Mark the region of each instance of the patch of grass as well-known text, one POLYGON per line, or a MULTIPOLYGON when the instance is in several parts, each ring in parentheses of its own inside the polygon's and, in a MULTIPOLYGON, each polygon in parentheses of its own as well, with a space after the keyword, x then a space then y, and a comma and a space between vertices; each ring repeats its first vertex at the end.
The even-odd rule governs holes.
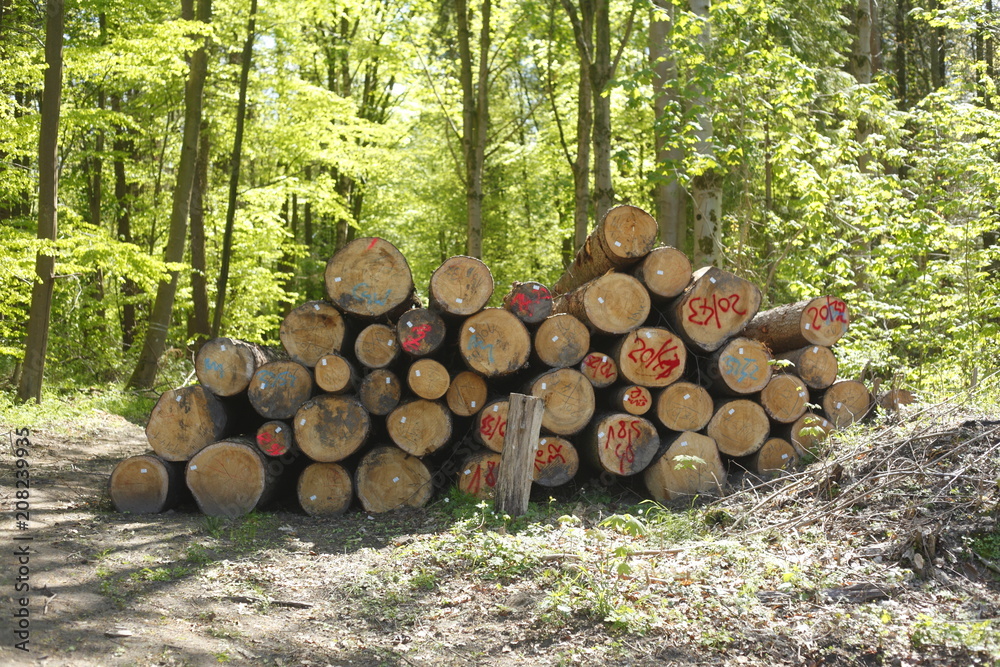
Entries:
POLYGON ((30 401, 24 404, 17 402, 13 394, 0 392, 0 414, 4 415, 4 421, 11 424, 26 425, 49 424, 101 419, 103 414, 109 413, 120 416, 137 425, 144 425, 157 400, 156 396, 124 390, 113 385, 99 387, 75 388, 63 391, 58 388, 48 388, 44 391, 41 404, 30 401))
POLYGON ((190 545, 186 550, 186 560, 194 566, 203 566, 215 561, 215 559, 207 548, 200 544, 195 543, 190 545))
POLYGON ((409 583, 410 587, 415 590, 424 590, 426 591, 433 590, 438 586, 436 574, 421 568, 420 572, 411 576, 409 583))
POLYGON ((964 622, 956 622, 921 614, 911 630, 910 639, 912 646, 919 651, 935 646, 943 646, 951 648, 963 648, 971 651, 987 653, 993 660, 1000 659, 1000 637, 991 620, 964 622))
POLYGON ((219 628, 213 626, 207 629, 206 631, 210 636, 221 639, 236 639, 242 637, 242 633, 235 629, 219 628))
POLYGON ((983 532, 973 535, 970 542, 970 547, 976 554, 982 558, 995 563, 1000 563, 1000 529, 987 532, 983 532))
POLYGON ((137 582, 160 581, 173 581, 190 574, 191 570, 183 566, 177 566, 172 568, 166 568, 162 567, 156 568, 144 568, 129 575, 130 579, 137 582))
POLYGON ((224 651, 220 651, 222 652, 215 653, 214 656, 217 662, 222 663, 226 663, 231 661, 231 657, 228 652, 224 651))

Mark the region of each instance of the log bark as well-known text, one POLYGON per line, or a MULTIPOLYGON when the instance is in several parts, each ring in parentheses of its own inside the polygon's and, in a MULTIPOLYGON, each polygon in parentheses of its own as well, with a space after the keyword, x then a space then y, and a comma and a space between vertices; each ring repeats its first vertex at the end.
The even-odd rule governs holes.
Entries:
POLYGON ((527 510, 541 425, 544 403, 538 398, 515 393, 510 396, 509 422, 498 472, 494 506, 498 513, 515 517, 524 515, 527 510))
POLYGON ((300 450, 313 461, 322 462, 338 462, 357 452, 368 438, 371 428, 371 421, 368 413, 357 399, 349 396, 322 395, 302 405, 295 415, 293 423, 296 441, 300 450))
POLYGON ((117 511, 138 514, 160 513, 176 506, 186 488, 184 484, 184 465, 179 462, 167 461, 155 455, 140 455, 126 458, 116 465, 109 479, 109 490, 112 503, 117 511))
POLYGON ((458 471, 458 486, 459 490, 481 499, 492 499, 496 485, 501 455, 497 451, 481 450, 468 456, 458 471))
POLYGON ((508 311, 498 308, 487 308, 466 319, 461 326, 459 338, 459 348, 461 356, 468 368, 487 378, 494 378, 509 375, 523 368, 528 362, 531 350, 531 337, 524 324, 508 311))
POLYGON ((446 394, 446 401, 450 410, 458 416, 469 417, 480 411, 486 403, 488 392, 487 384, 483 378, 477 374, 470 371, 462 371, 453 377, 450 385, 446 394))
POLYGON ((385 416, 398 406, 402 393, 402 383, 395 373, 384 369, 378 369, 369 373, 361 380, 357 397, 361 404, 369 413, 379 416, 385 416))
POLYGON ((396 335, 404 352, 413 357, 423 357, 435 353, 444 342, 446 334, 446 325, 444 321, 437 313, 425 308, 414 308, 401 315, 396 325, 396 335))
POLYGON ((595 396, 593 387, 583 374, 574 369, 563 368, 546 372, 530 383, 526 393, 542 399, 545 406, 542 422, 542 426, 547 432, 566 436, 575 434, 584 429, 594 413, 595 405, 595 396))
POLYGON ((631 272, 648 291, 653 301, 660 302, 676 297, 682 293, 692 280, 692 266, 690 261, 684 253, 674 247, 662 246, 653 249, 631 272))
POLYGON ((777 307, 757 314, 746 327, 742 335, 762 341, 775 353, 783 352, 811 345, 829 347, 839 341, 846 332, 850 322, 847 304, 842 300, 833 296, 823 296, 777 307))
POLYGON ((842 429, 864 419, 870 415, 874 406, 874 399, 871 393, 862 382, 855 380, 840 380, 827 389, 823 395, 821 401, 824 413, 837 429, 842 429))
POLYGON ((533 481, 540 486, 549 487, 560 486, 567 483, 573 479, 579 470, 579 455, 575 447, 570 441, 558 436, 546 435, 538 440, 534 461, 533 481))
POLYGON ((702 352, 712 352, 722 346, 726 341, 739 333, 754 316, 759 308, 761 300, 760 290, 752 283, 715 267, 706 267, 694 272, 691 283, 682 294, 667 307, 665 313, 675 332, 691 347, 702 352))
POLYGON ((390 326, 383 324, 371 324, 363 329, 356 337, 354 347, 355 357, 360 364, 371 369, 378 369, 385 368, 393 363, 399 356, 401 347, 397 339, 395 330, 390 326))
POLYGON ((359 383, 357 369, 345 358, 336 352, 321 356, 314 369, 314 373, 316 385, 324 392, 334 394, 341 394, 355 391, 359 383))
POLYGON ((660 457, 645 470, 643 478, 646 487, 653 499, 662 503, 682 497, 703 494, 720 494, 726 482, 726 473, 715 441, 710 437, 690 431, 683 431, 675 437, 660 457))
POLYGON ((256 447, 265 455, 271 457, 280 457, 290 452, 294 446, 293 428, 286 422, 279 420, 271 420, 258 427, 255 438, 256 447))
POLYGON ((773 421, 784 424, 792 423, 805 413, 809 399, 809 392, 805 384, 798 376, 787 373, 774 375, 760 394, 760 403, 768 417, 773 421))
POLYGON ((684 371, 687 359, 687 351, 682 341, 666 328, 643 327, 623 336, 613 348, 612 356, 618 368, 619 376, 627 382, 652 388, 664 387, 680 379, 684 371))
POLYGON ((417 399, 400 405, 389 414, 386 419, 387 430, 391 439, 400 449, 416 457, 422 457, 439 450, 452 439, 452 421, 451 414, 443 403, 424 399, 417 399))
POLYGON ((709 356, 703 366, 703 371, 717 393, 728 395, 748 395, 762 391, 768 384, 772 376, 771 355, 762 343, 749 338, 737 337, 727 342, 709 356))
POLYGON ((787 360, 793 364, 789 367, 777 367, 778 371, 795 373, 809 388, 819 390, 824 389, 833 384, 836 379, 838 370, 838 362, 832 350, 828 347, 815 345, 789 351, 776 355, 776 360, 787 360))
POLYGON ((230 417, 224 404, 206 388, 197 385, 167 391, 162 394, 151 412, 146 429, 146 435, 150 446, 158 456, 168 461, 186 461, 201 449, 227 435, 231 431, 230 417))
POLYGON ((297 494, 300 506, 309 516, 338 516, 346 512, 350 506, 354 496, 351 474, 338 463, 320 463, 316 462, 309 465, 301 472, 297 484, 297 494))
POLYGON ((809 411, 790 425, 776 430, 774 435, 789 441, 801 456, 816 450, 826 439, 833 428, 833 424, 827 419, 813 412, 809 411))
POLYGON ((329 259, 325 271, 325 281, 327 294, 331 302, 342 311, 363 319, 374 319, 395 314, 409 308, 413 300, 413 282, 410 268, 405 258, 394 245, 380 238, 365 237, 351 241, 329 259))
POLYGON ((551 315, 552 309, 552 296, 550 291, 545 285, 532 281, 527 282, 513 282, 510 292, 503 297, 503 307, 513 314, 525 324, 535 324, 541 322, 551 315))
POLYGON ((706 429, 706 434, 715 440, 720 453, 735 457, 746 456, 755 452, 763 445, 770 433, 770 424, 766 414, 760 405, 747 399, 736 399, 717 402, 715 412, 706 429))
POLYGON ((324 355, 340 352, 345 338, 346 328, 344 318, 339 311, 326 301, 309 301, 290 311, 283 320, 279 332, 279 338, 290 359, 309 368, 313 368, 324 355))
POLYGON ((492 401, 485 406, 477 416, 472 438, 490 450, 498 453, 502 451, 506 429, 509 407, 509 400, 505 398, 492 401))
POLYGON ((186 470, 186 481, 201 511, 206 515, 234 518, 244 515, 266 503, 274 490, 276 478, 267 464, 265 458, 249 439, 233 438, 211 444, 200 451, 189 461, 186 470))
POLYGON ((594 334, 605 335, 620 335, 637 328, 644 323, 650 313, 650 300, 648 291, 631 275, 620 273, 610 273, 591 280, 573 291, 556 298, 553 304, 553 312, 572 314, 585 324, 594 334))
POLYGON ((553 294, 565 294, 602 275, 613 269, 623 269, 637 262, 651 251, 658 231, 656 222, 648 213, 634 206, 619 206, 610 210, 588 237, 563 275, 552 288, 553 294))
POLYGON ((293 416, 302 404, 306 402, 313 394, 314 388, 312 375, 307 367, 292 361, 275 361, 259 366, 248 388, 248 397, 256 412, 267 419, 287 419, 293 416))
POLYGON ((619 476, 629 476, 640 472, 648 466, 657 453, 660 443, 660 438, 653 424, 644 418, 624 413, 611 413, 599 416, 592 420, 579 441, 580 450, 597 469, 619 476))
POLYGON ((416 361, 409 367, 406 380, 409 388, 418 397, 429 400, 437 400, 443 397, 448 391, 451 379, 447 370, 440 362, 427 358, 423 358, 416 361))
POLYGON ((430 308, 447 316, 466 317, 473 315, 483 309, 493 294, 494 282, 489 268, 479 259, 467 256, 455 256, 446 260, 432 274, 429 285, 429 300, 430 308))
POLYGON ((605 405, 613 411, 623 411, 630 414, 640 416, 649 412, 653 405, 652 395, 648 388, 638 385, 631 384, 615 388, 605 395, 605 405))
POLYGON ((763 476, 772 476, 783 470, 787 470, 797 466, 800 458, 796 450, 788 440, 782 438, 774 437, 767 440, 757 452, 745 459, 740 459, 740 465, 753 473, 763 476))
POLYGON ((367 453, 360 462, 355 473, 355 484, 358 497, 365 511, 373 513, 381 513, 407 507, 423 507, 430 499, 433 492, 431 474, 426 465, 419 459, 393 446, 380 446, 367 453))
POLYGON ((549 317, 543 321, 535 332, 533 349, 538 359, 542 364, 555 368, 564 368, 576 365, 583 359, 590 347, 590 333, 586 326, 574 316, 566 313, 560 313, 549 317))
POLYGON ((615 383, 618 378, 618 370, 617 365, 612 357, 607 354, 600 352, 590 352, 585 356, 578 368, 596 389, 608 387, 615 383))
POLYGON ((232 338, 216 338, 208 341, 203 345, 196 356, 195 369, 199 383, 217 396, 234 396, 247 389, 255 372, 261 365, 277 359, 277 354, 273 350, 232 338))
POLYGON ((676 382, 662 390, 656 398, 656 406, 655 415, 659 422, 666 428, 673 431, 700 431, 708 424, 714 413, 714 404, 711 396, 705 388, 699 385, 688 382, 676 382))

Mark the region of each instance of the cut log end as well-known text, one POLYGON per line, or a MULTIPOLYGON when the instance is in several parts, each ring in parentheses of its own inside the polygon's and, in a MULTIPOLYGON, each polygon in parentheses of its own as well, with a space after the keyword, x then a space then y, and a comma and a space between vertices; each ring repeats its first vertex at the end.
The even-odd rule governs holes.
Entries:
POLYGON ((715 413, 706 428, 706 434, 715 440, 720 452, 729 456, 737 457, 750 455, 758 450, 769 436, 770 426, 766 413, 760 405, 752 401, 744 399, 737 399, 718 403, 715 413))
POLYGON ((643 327, 625 335, 614 348, 613 354, 620 376, 630 383, 653 388, 664 387, 678 380, 684 372, 687 358, 687 351, 682 341, 666 328, 643 327))
POLYGON ((694 272, 692 283, 684 292, 667 310, 667 314, 679 335, 691 346, 702 352, 714 352, 729 339, 740 332, 757 312, 761 302, 761 291, 752 283, 715 267, 707 267, 694 272))
POLYGON ((356 388, 357 382, 357 372, 349 361, 339 354, 332 353, 323 356, 319 359, 314 369, 315 381, 318 387, 326 393, 339 394, 350 392, 356 388))
POLYGON ((822 390, 833 384, 836 379, 838 371, 838 363, 835 355, 829 347, 814 345, 800 348, 777 355, 776 359, 788 362, 792 365, 782 365, 777 367, 780 371, 794 373, 811 389, 822 390))
POLYGON ((274 479, 262 454, 249 441, 235 440, 224 440, 205 447, 188 462, 186 469, 186 482, 202 512, 207 515, 234 518, 244 515, 266 502, 274 486, 274 479))
POLYGON ((613 391, 610 396, 610 408, 616 411, 622 411, 634 415, 643 415, 650 411, 653 404, 652 395, 648 388, 638 385, 627 385, 618 388, 613 391))
POLYGON ((473 436, 476 441, 493 451, 498 453, 502 451, 505 438, 509 407, 509 401, 505 398, 490 402, 477 414, 476 425, 473 436))
POLYGON ((538 485, 548 487, 556 487, 567 483, 574 478, 579 469, 579 454, 571 442, 558 436, 546 435, 539 439, 535 454, 533 480, 538 485))
POLYGON ((389 242, 379 238, 366 237, 357 239, 347 244, 330 259, 325 270, 325 281, 327 293, 332 303, 344 312, 369 320, 381 317, 408 305, 412 301, 413 287, 412 274, 404 256, 389 242))
POLYGON ((563 313, 550 316, 544 320, 535 333, 534 340, 534 350, 538 358, 543 364, 555 368, 563 368, 576 365, 584 358, 590 346, 590 334, 588 329, 579 319, 567 313, 563 313))
POLYGON ((778 423, 792 423, 805 413, 810 398, 808 388, 798 376, 788 373, 774 375, 761 393, 760 402, 769 418, 778 423))
POLYGON ((334 463, 312 463, 301 472, 297 485, 297 493, 300 506, 309 516, 338 516, 346 512, 350 506, 354 496, 351 476, 341 465, 334 463))
POLYGON ((533 324, 541 322, 552 314, 552 296, 550 291, 545 285, 531 280, 530 282, 516 282, 512 284, 510 292, 503 299, 503 307, 513 314, 525 324, 533 324))
POLYGON ((588 427, 580 441, 585 453, 593 464, 603 471, 619 476, 627 476, 635 474, 645 469, 656 455, 660 442, 659 436, 653 424, 644 418, 624 413, 612 413, 595 418, 588 427))
POLYGON ((398 406, 402 393, 402 383, 395 373, 384 369, 378 369, 371 372, 362 379, 359 386, 358 399, 365 410, 372 414, 379 416, 385 416, 398 406))
POLYGON ((293 431, 288 422, 277 420, 273 420, 265 423, 257 429, 255 441, 259 450, 268 457, 280 457, 292 450, 294 444, 293 431))
POLYGON ((862 382, 855 380, 842 380, 833 384, 824 394, 822 398, 823 411, 837 429, 845 428, 868 417, 874 405, 874 400, 870 392, 862 382))
POLYGON ((528 362, 531 350, 531 337, 525 325, 508 311, 498 308, 487 308, 465 320, 460 328, 459 347, 462 358, 470 370, 488 378, 499 377, 511 374, 523 368, 528 362))
POLYGON ((707 373, 713 384, 721 393, 733 395, 747 395, 759 392, 767 386, 772 376, 771 355, 762 343, 748 338, 738 337, 727 342, 708 358, 707 373))
POLYGON ((707 425, 714 413, 714 406, 712 398, 708 391, 702 386, 688 382, 677 382, 663 389, 656 398, 656 416, 663 426, 674 431, 700 431, 707 425))
POLYGON ((574 369, 562 368, 547 372, 535 379, 530 385, 528 393, 543 400, 545 407, 543 415, 542 426, 546 431, 559 435, 572 435, 581 431, 587 425, 595 411, 595 396, 593 387, 583 374, 574 369))
POLYGON ((725 485, 726 473, 715 441, 710 437, 689 431, 685 431, 676 436, 659 459, 647 468, 644 474, 644 480, 646 487, 654 499, 659 502, 665 502, 682 497, 700 494, 718 494, 725 485))
POLYGON ((572 314, 587 325, 594 333, 604 335, 620 335, 637 328, 647 319, 651 306, 649 294, 637 279, 630 275, 621 273, 609 273, 592 280, 575 290, 558 298, 553 305, 554 312, 572 314))
POLYGON ((400 353, 400 346, 395 330, 387 325, 375 323, 364 328, 357 336, 355 340, 354 351, 358 362, 367 368, 376 369, 385 368, 394 362, 400 353))
POLYGON ((355 474, 355 483, 358 497, 366 512, 381 513, 407 507, 423 507, 430 500, 433 490, 430 471, 421 460, 393 446, 380 446, 367 453, 360 462, 355 474))
POLYGON ((494 495, 498 477, 501 455, 495 451, 483 450, 468 456, 458 471, 458 487, 461 492, 469 494, 481 499, 491 499, 494 495))
POLYGON ((493 277, 488 267, 479 259, 466 256, 455 256, 446 260, 431 276, 429 287, 430 304, 433 309, 444 314, 457 317, 467 317, 482 310, 492 295, 494 288, 493 277))
POLYGON ((450 410, 458 416, 469 417, 481 411, 486 403, 488 392, 487 384, 483 378, 477 374, 470 371, 463 371, 454 376, 446 394, 446 401, 450 410))
POLYGON ((668 246, 661 246, 652 250, 635 268, 632 273, 647 289, 654 300, 660 301, 676 297, 690 284, 692 277, 692 264, 686 255, 678 249, 668 246))
POLYGON ((419 397, 428 400, 436 400, 442 398, 448 391, 451 380, 448 372, 444 365, 437 361, 425 358, 415 361, 407 371, 407 384, 412 392, 419 397))
POLYGON ((810 345, 816 345, 829 347, 841 339, 846 332, 850 322, 847 304, 842 300, 833 296, 823 296, 777 307, 758 314, 746 327, 744 335, 764 342, 772 350, 777 353, 795 349, 810 345))
POLYGON ((798 452, 787 439, 777 438, 769 438, 760 449, 745 461, 745 467, 753 473, 763 476, 773 476, 784 470, 794 469, 798 464, 800 459, 798 452))
POLYGON ((400 405, 386 417, 386 424, 389 436, 400 449, 414 456, 422 457, 440 449, 451 440, 452 432, 452 421, 451 414, 443 404, 436 401, 417 399, 400 405))
POLYGON ((232 338, 216 338, 206 342, 198 352, 195 362, 195 371, 200 384, 217 396, 234 396, 246 390, 257 368, 271 359, 275 354, 264 348, 232 338))
POLYGON ((136 514, 146 514, 159 513, 172 508, 178 502, 183 484, 183 472, 177 467, 182 464, 165 461, 157 456, 141 455, 127 458, 117 464, 111 474, 109 485, 112 504, 118 511, 136 514))
POLYGON ((579 367, 580 370, 596 389, 608 387, 615 383, 619 377, 617 365, 611 355, 600 352, 590 352, 584 358, 579 367))
POLYGON ((198 385, 166 391, 162 394, 151 412, 146 431, 148 442, 156 454, 167 461, 186 461, 204 447, 224 437, 229 427, 229 417, 224 405, 210 391, 198 385))
POLYGON ((438 350, 444 342, 446 334, 446 324, 437 313, 425 308, 415 308, 404 313, 396 323, 396 333, 402 350, 413 357, 422 357, 432 354, 438 350))
POLYGON ((834 427, 829 420, 812 412, 807 412, 788 427, 782 430, 781 435, 793 445, 800 456, 810 453, 814 453, 827 438, 834 427))
POLYGON ((260 415, 267 419, 289 419, 313 394, 313 381, 311 373, 305 366, 293 361, 276 361, 267 363, 258 368, 248 389, 248 396, 251 404, 260 415))
POLYGON ((345 321, 339 311, 326 301, 309 301, 290 311, 285 317, 281 325, 279 333, 280 341, 292 360, 310 368, 314 367, 324 355, 339 352, 343 344, 345 335, 345 321))
POLYGON ((355 398, 348 396, 322 395, 302 405, 295 415, 293 423, 296 440, 300 450, 313 461, 324 462, 336 462, 341 461, 360 449, 368 437, 371 427, 370 415, 355 398))

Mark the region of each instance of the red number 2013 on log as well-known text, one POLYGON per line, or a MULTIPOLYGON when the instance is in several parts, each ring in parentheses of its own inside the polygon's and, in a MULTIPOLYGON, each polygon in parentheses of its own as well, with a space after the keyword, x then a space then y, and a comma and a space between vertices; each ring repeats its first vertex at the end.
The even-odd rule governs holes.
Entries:
POLYGON ((696 325, 706 326, 714 321, 717 328, 721 330, 722 326, 719 312, 726 313, 730 311, 741 316, 746 315, 746 310, 738 310, 737 305, 740 300, 740 296, 734 293, 727 297, 720 298, 715 294, 711 294, 711 299, 700 297, 692 298, 688 304, 689 314, 687 320, 696 325))

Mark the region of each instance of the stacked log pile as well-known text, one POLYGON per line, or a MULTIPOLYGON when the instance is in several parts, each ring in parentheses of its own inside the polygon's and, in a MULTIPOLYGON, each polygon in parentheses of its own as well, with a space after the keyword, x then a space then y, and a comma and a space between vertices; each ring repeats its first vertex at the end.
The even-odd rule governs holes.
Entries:
POLYGON ((338 515, 357 502, 367 513, 425 505, 442 482, 454 481, 461 490, 485 498, 494 490, 504 445, 509 393, 521 392, 543 399, 542 431, 535 454, 534 483, 545 487, 569 483, 581 470, 607 477, 640 479, 654 500, 718 491, 726 485, 727 470, 736 467, 763 475, 792 466, 831 431, 867 416, 875 402, 863 383, 837 379, 837 361, 830 347, 845 334, 850 318, 844 301, 825 295, 763 311, 758 287, 715 266, 694 271, 685 255, 672 247, 654 247, 657 223, 641 209, 623 205, 607 213, 553 289, 533 281, 514 283, 498 307, 486 307, 494 292, 493 276, 481 260, 462 256, 449 258, 430 276, 427 307, 420 305, 406 258, 386 239, 355 239, 329 259, 325 275, 328 300, 306 302, 288 313, 280 328, 281 351, 223 337, 206 342, 196 357, 197 385, 164 392, 150 415, 147 435, 154 454, 125 459, 111 475, 111 498, 120 511, 158 512, 172 505, 186 487, 206 514, 234 517, 260 506, 283 489, 310 515, 338 515))

